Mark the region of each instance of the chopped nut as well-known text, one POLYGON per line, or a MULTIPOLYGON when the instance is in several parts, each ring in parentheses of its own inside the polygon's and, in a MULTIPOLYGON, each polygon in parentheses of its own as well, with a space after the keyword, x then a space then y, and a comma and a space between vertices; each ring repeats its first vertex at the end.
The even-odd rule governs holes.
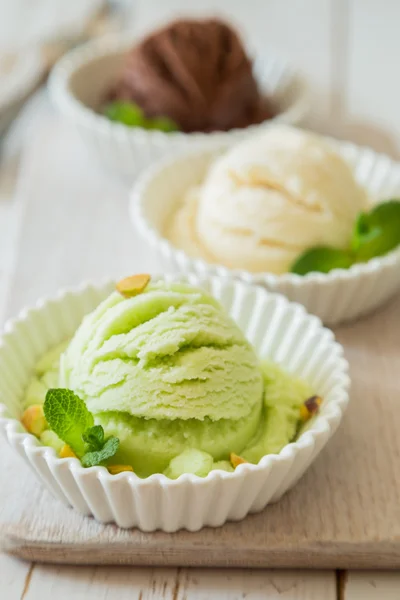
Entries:
POLYGON ((322 402, 321 397, 317 396, 312 396, 304 402, 304 403, 300 408, 300 420, 306 421, 310 419, 313 415, 317 413, 322 402))
POLYGON ((122 472, 133 472, 133 470, 132 466, 128 465, 109 465, 107 468, 110 473, 110 474, 114 475, 118 474, 122 472))
POLYGON ((39 436, 47 429, 47 423, 44 415, 43 408, 42 404, 36 404, 28 407, 24 412, 21 418, 22 423, 29 433, 39 436))
POLYGON ((76 454, 73 451, 69 445, 65 444, 64 445, 61 449, 59 454, 60 458, 77 458, 76 454))
POLYGON ((306 404, 302 404, 300 407, 300 418, 302 421, 306 421, 310 418, 310 414, 308 410, 305 405, 306 404))
POLYGON ((239 456, 234 453, 231 453, 230 456, 230 461, 233 467, 236 468, 238 465, 248 463, 245 459, 239 456))
POLYGON ((137 275, 130 276, 121 280, 116 284, 116 288, 119 293, 126 298, 129 298, 137 295, 144 291, 149 282, 151 278, 149 274, 139 274, 137 275))

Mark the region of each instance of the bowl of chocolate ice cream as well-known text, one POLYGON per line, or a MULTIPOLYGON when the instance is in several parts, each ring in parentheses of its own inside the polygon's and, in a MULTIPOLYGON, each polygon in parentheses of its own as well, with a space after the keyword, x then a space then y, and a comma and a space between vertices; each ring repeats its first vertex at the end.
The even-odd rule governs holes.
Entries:
POLYGON ((238 33, 229 25, 218 19, 180 19, 163 27, 134 42, 127 38, 115 37, 92 42, 67 54, 55 67, 50 78, 50 89, 53 100, 63 115, 75 124, 82 136, 104 163, 113 170, 133 178, 154 161, 172 152, 213 140, 219 143, 248 135, 256 129, 276 122, 297 123, 304 117, 308 107, 307 91, 304 82, 285 62, 272 55, 250 57, 238 33))

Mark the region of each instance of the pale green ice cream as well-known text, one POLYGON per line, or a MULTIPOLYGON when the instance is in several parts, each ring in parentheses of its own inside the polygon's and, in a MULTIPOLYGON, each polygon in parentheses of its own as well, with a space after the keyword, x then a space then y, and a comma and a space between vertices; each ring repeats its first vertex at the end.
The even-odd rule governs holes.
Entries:
POLYGON ((262 378, 255 353, 237 326, 223 311, 216 301, 201 290, 180 284, 162 284, 149 284, 144 292, 132 298, 126 299, 116 292, 112 294, 84 319, 63 357, 61 368, 61 376, 65 387, 70 388, 84 400, 91 412, 118 411, 132 416, 161 420, 190 419, 218 421, 222 419, 245 420, 255 408, 261 406, 262 378))
POLYGON ((149 284, 143 293, 127 300, 115 291, 85 319, 61 359, 61 386, 71 389, 84 400, 98 423, 102 425, 107 435, 113 434, 120 438, 120 448, 115 462, 131 464, 136 472, 143 475, 164 470, 172 459, 190 446, 209 453, 217 460, 228 457, 230 452, 240 452, 257 431, 262 408, 263 379, 255 353, 239 329, 213 298, 199 289, 181 284, 149 284))
MULTIPOLYGON (((112 459, 113 464, 129 464, 142 477, 165 471, 169 477, 177 477, 184 471, 204 476, 213 468, 232 470, 228 461, 232 452, 256 464, 264 454, 279 452, 296 434, 300 420, 299 407, 313 393, 308 385, 285 374, 275 365, 265 363, 261 365, 253 349, 237 326, 214 299, 202 290, 186 285, 160 282, 149 284, 141 294, 127 299, 115 291, 85 318, 61 358, 58 386, 71 389, 86 402, 97 423, 103 426, 106 436, 115 435, 121 440, 118 452, 112 459)), ((43 398, 50 383, 55 386, 56 354, 49 356, 47 372, 43 370, 44 360, 28 390, 31 404, 35 398, 43 398)))

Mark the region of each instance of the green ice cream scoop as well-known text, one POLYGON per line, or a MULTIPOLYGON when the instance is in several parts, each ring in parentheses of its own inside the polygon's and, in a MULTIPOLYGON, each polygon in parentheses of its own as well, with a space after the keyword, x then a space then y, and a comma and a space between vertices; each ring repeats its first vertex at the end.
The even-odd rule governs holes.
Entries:
POLYGON ((263 378, 255 352, 240 330, 214 299, 202 290, 186 285, 161 282, 148 285, 143 292, 131 298, 125 298, 118 293, 113 293, 85 318, 60 361, 60 384, 73 391, 86 402, 87 406, 108 433, 115 431, 120 439, 120 461, 127 461, 144 474, 163 470, 171 459, 189 445, 208 452, 217 460, 226 458, 231 451, 240 452, 256 432, 263 403, 263 378))
POLYGON ((62 359, 61 372, 64 387, 70 388, 85 401, 91 412, 117 411, 148 419, 209 419, 213 421, 224 419, 241 420, 261 404, 262 378, 255 353, 237 326, 224 312, 217 302, 201 290, 185 285, 160 283, 148 285, 143 293, 128 299, 117 293, 112 294, 84 319, 62 359))

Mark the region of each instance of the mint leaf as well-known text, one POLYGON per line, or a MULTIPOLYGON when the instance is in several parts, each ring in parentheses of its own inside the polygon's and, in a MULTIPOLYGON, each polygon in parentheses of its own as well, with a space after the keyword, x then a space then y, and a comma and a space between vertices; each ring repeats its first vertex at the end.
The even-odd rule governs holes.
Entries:
POLYGON ((119 445, 119 439, 112 435, 105 443, 102 449, 97 451, 88 452, 81 457, 81 462, 84 467, 90 467, 102 464, 105 461, 115 455, 118 449, 119 445))
POLYGON ((140 107, 132 102, 124 101, 115 101, 106 105, 104 109, 104 115, 112 121, 119 122, 131 127, 145 127, 146 123, 146 119, 140 107))
POLYGON ((81 460, 82 466, 87 467, 101 464, 117 452, 119 445, 119 439, 113 436, 105 441, 103 426, 94 424, 93 416, 87 408, 84 402, 69 389, 49 389, 44 404, 44 413, 50 429, 62 440, 71 447, 74 452, 81 460))
POLYGON ((91 427, 85 431, 82 435, 83 440, 87 446, 87 451, 96 451, 101 450, 104 445, 104 431, 102 425, 96 425, 91 427))
POLYGON ((159 130, 168 133, 178 131, 179 129, 178 125, 170 118, 161 116, 162 117, 156 117, 152 119, 148 119, 148 123, 147 127, 148 129, 159 130))
POLYGON ((83 400, 82 400, 70 390, 60 388, 48 389, 43 408, 46 419, 50 429, 56 433, 65 443, 69 445, 76 455, 80 458, 85 452, 85 443, 83 439, 83 435, 87 429, 94 425, 94 420, 92 415, 88 410, 83 400))
POLYGON ((177 131, 179 130, 178 124, 167 116, 162 116, 151 118, 146 118, 141 108, 133 102, 116 100, 107 104, 103 110, 103 114, 112 121, 121 123, 129 127, 138 127, 149 130, 159 130, 167 133, 177 131))
POLYGON ((353 233, 352 244, 352 248, 359 262, 366 261, 377 256, 381 256, 388 253, 400 244, 400 200, 390 200, 376 206, 369 213, 362 213, 358 216, 353 233))
POLYGON ((321 246, 306 250, 294 263, 291 268, 291 272, 304 275, 310 272, 318 272, 327 273, 332 270, 340 268, 345 269, 349 268, 354 262, 354 258, 351 253, 351 252, 334 248, 321 246))

